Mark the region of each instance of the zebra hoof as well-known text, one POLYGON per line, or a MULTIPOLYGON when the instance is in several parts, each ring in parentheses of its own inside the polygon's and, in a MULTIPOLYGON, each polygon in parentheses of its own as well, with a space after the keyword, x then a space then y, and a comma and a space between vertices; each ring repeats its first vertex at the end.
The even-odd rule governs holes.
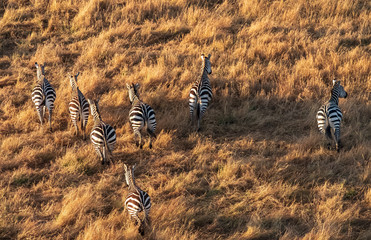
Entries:
POLYGON ((140 145, 140 149, 143 149, 143 145, 140 145))
POLYGON ((150 143, 149 148, 152 149, 152 144, 151 145, 150 143))

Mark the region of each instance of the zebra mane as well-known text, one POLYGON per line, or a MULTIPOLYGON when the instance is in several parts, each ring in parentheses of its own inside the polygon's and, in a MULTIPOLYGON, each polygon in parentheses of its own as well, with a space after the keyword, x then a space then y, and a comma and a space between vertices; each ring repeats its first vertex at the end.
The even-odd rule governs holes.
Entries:
POLYGON ((133 165, 131 168, 124 164, 125 170, 125 176, 127 184, 128 184, 129 190, 134 191, 139 193, 139 188, 136 184, 135 182, 134 171, 136 165, 133 165))
POLYGON ((137 101, 135 100, 141 101, 139 97, 139 95, 138 91, 139 85, 138 83, 134 84, 135 83, 129 84, 127 82, 127 88, 129 92, 129 99, 131 104, 132 104, 137 101))
POLYGON ((90 106, 91 110, 91 114, 94 118, 94 120, 95 124, 100 123, 102 121, 100 113, 98 104, 99 100, 99 98, 97 102, 96 102, 90 99, 88 99, 88 102, 90 106))
POLYGON ((73 97, 76 97, 77 96, 79 91, 76 79, 75 78, 73 75, 70 75, 70 82, 72 89, 72 93, 73 97))
POLYGON ((206 56, 205 58, 203 54, 201 55, 202 57, 201 74, 198 84, 198 88, 199 87, 203 85, 203 81, 204 79, 208 79, 208 74, 205 68, 206 62, 206 56))
POLYGON ((45 72, 44 68, 45 64, 44 65, 40 65, 36 62, 35 61, 35 65, 37 73, 37 80, 40 82, 42 82, 42 79, 45 78, 45 72))
POLYGON ((340 81, 338 80, 333 80, 333 88, 331 90, 331 96, 329 101, 331 101, 337 104, 337 106, 339 101, 340 87, 341 89, 340 81))

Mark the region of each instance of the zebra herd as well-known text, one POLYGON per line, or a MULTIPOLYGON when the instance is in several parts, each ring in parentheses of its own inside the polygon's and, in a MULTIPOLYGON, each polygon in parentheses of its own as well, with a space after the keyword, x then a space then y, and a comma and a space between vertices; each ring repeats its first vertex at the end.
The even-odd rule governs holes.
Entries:
MULTIPOLYGON (((72 96, 69 106, 69 111, 72 122, 75 128, 75 135, 79 135, 78 123, 80 122, 81 129, 84 140, 86 137, 85 133, 89 115, 89 107, 94 120, 94 126, 91 131, 90 135, 90 139, 102 164, 108 164, 113 163, 112 152, 115 148, 116 142, 116 133, 114 128, 102 120, 99 110, 99 98, 96 102, 90 99, 86 99, 78 87, 78 80, 79 73, 70 76, 70 83, 72 90, 72 96)), ((129 114, 129 120, 134 133, 135 144, 142 149, 143 143, 141 131, 144 126, 149 134, 149 148, 152 148, 152 139, 156 138, 156 119, 154 110, 147 104, 141 101, 138 92, 140 84, 126 84, 128 90, 129 100, 132 105, 129 114)), ((319 130, 323 134, 329 139, 334 141, 337 152, 341 148, 340 138, 340 123, 342 119, 342 113, 338 105, 339 98, 347 98, 347 93, 337 80, 333 80, 333 87, 330 100, 321 106, 316 116, 319 130)), ((210 59, 211 55, 206 56, 202 54, 201 76, 194 83, 191 88, 189 96, 189 104, 191 125, 197 125, 196 130, 200 131, 200 122, 206 111, 213 96, 209 78, 208 75, 212 73, 211 64, 210 59)), ((125 206, 131 218, 135 219, 139 226, 139 231, 143 236, 144 232, 144 226, 149 223, 149 213, 151 204, 149 195, 135 184, 134 174, 135 166, 130 167, 124 164, 125 172, 125 178, 129 189, 129 193, 125 202, 125 206), (138 217, 138 213, 143 211, 145 215, 143 221, 138 217)), ((52 114, 56 97, 56 92, 45 77, 44 65, 35 64, 37 71, 37 82, 32 92, 32 100, 34 103, 42 126, 46 108, 49 110, 49 129, 52 129, 51 124, 52 114)))

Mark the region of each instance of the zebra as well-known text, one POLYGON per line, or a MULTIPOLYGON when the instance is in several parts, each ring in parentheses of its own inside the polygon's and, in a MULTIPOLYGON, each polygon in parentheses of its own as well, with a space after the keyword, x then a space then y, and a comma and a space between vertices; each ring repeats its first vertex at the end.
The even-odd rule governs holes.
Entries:
MULTIPOLYGON (((92 129, 90 136, 91 141, 96 151, 102 162, 102 166, 105 162, 109 166, 109 160, 107 154, 112 155, 112 151, 114 150, 116 142, 116 133, 114 128, 102 121, 100 114, 98 105, 99 99, 95 103, 93 100, 87 99, 90 106, 91 114, 94 119, 94 126, 92 129)), ((112 158, 111 160, 112 164, 113 162, 112 158)))
POLYGON ((126 84, 128 89, 129 95, 129 99, 132 105, 131 109, 129 113, 129 120, 133 129, 135 138, 136 138, 139 137, 139 143, 135 140, 137 148, 139 145, 141 150, 143 146, 141 130, 146 123, 147 131, 150 136, 149 147, 151 150, 152 146, 152 138, 156 138, 155 130, 156 128, 156 124, 155 113, 153 109, 148 105, 142 102, 139 98, 138 89, 140 85, 137 83, 135 84, 126 84))
POLYGON ((202 63, 201 72, 201 76, 198 80, 194 82, 190 91, 189 97, 190 117, 191 123, 193 126, 196 119, 197 121, 197 131, 201 130, 200 129, 200 123, 201 119, 205 113, 208 106, 213 96, 209 78, 208 75, 212 73, 211 64, 210 60, 211 54, 207 55, 209 56, 205 58, 204 54, 201 54, 202 63))
POLYGON ((129 214, 131 219, 135 219, 136 220, 135 224, 139 224, 139 233, 144 236, 144 228, 145 224, 149 224, 150 222, 149 214, 151 206, 150 196, 144 191, 139 188, 135 183, 134 172, 136 165, 133 165, 131 168, 124 164, 125 173, 125 177, 129 192, 126 198, 125 202, 125 206, 129 214), (138 213, 144 211, 144 219, 142 220, 139 218, 138 213))
POLYGON ((43 120, 45 113, 46 108, 48 109, 49 113, 49 126, 50 132, 52 129, 51 122, 52 118, 52 114, 54 107, 54 102, 56 98, 56 93, 52 86, 51 85, 45 77, 44 65, 39 66, 37 62, 35 62, 35 64, 37 71, 37 83, 32 92, 32 100, 34 103, 42 126, 43 124, 43 120))
MULTIPOLYGON (((342 119, 342 113, 338 105, 339 98, 346 98, 348 94, 344 89, 344 87, 340 85, 340 80, 333 80, 333 88, 331 91, 331 97, 329 101, 322 105, 317 113, 316 117, 318 125, 319 130, 323 135, 324 133, 329 140, 333 139, 335 143, 337 152, 339 152, 341 146, 340 141, 340 123, 342 119)), ((330 142, 328 146, 331 146, 330 142)))
POLYGON ((69 108, 70 116, 74 126, 75 126, 75 134, 78 135, 79 133, 77 123, 79 121, 81 121, 81 130, 83 133, 83 138, 85 141, 86 137, 85 131, 88 120, 89 114, 89 104, 79 89, 77 85, 77 77, 78 77, 80 73, 78 72, 75 76, 71 75, 70 78, 70 82, 72 89, 72 98, 69 104, 69 108))

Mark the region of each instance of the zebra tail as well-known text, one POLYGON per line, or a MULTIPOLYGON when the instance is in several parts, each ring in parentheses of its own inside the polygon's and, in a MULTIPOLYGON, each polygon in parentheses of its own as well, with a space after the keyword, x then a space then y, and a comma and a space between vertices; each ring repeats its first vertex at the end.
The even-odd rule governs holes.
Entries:
POLYGON ((197 114, 196 117, 197 115, 197 120, 200 118, 201 114, 201 108, 200 103, 201 102, 197 101, 197 106, 196 110, 197 114))
MULTIPOLYGON (((111 156, 112 154, 112 153, 109 147, 108 148, 107 140, 108 139, 104 138, 104 146, 103 150, 104 160, 105 162, 106 160, 108 165, 109 163, 107 159, 107 151, 111 156)), ((114 164, 113 160, 111 158, 111 162, 114 164)))

